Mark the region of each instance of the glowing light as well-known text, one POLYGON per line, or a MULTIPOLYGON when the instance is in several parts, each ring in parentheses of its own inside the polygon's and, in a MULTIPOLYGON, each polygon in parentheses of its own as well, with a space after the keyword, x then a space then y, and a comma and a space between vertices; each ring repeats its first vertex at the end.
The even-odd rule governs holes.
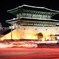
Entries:
POLYGON ((36 40, 36 39, 40 41, 41 40, 42 41, 49 40, 53 40, 54 41, 55 40, 55 36, 54 35, 56 34, 52 34, 52 37, 50 33, 40 32, 38 33, 42 33, 43 36, 42 37, 38 36, 37 37, 37 32, 36 32, 32 29, 31 31, 30 29, 24 30, 20 29, 22 30, 18 29, 16 29, 11 32, 0 38, 0 40, 4 40, 7 39, 7 40, 11 39, 15 40, 24 39, 29 39, 36 40), (11 38, 11 34, 12 32, 12 36, 11 38))
POLYGON ((11 47, 11 46, 7 44, 2 44, 1 42, 0 47, 0 48, 4 48, 11 47))
POLYGON ((32 30, 27 29, 29 30, 24 31, 23 36, 24 39, 37 39, 37 37, 36 33, 32 30))

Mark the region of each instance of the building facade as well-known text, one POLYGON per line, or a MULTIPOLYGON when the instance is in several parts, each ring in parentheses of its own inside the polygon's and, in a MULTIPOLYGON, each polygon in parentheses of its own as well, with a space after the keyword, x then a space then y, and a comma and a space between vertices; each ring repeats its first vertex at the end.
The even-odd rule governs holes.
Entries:
MULTIPOLYGON (((12 38, 12 39, 16 39, 21 40, 22 39, 33 40, 46 41, 54 41, 58 39, 59 37, 59 36, 55 36, 58 35, 59 35, 59 21, 54 19, 52 19, 50 18, 59 13, 59 11, 54 10, 43 7, 32 6, 28 5, 23 5, 19 6, 13 9, 6 11, 15 15, 16 15, 16 18, 11 19, 6 21, 7 23, 11 24, 10 28, 13 29, 11 28, 15 29, 13 30, 9 33, 8 32, 8 35, 7 35, 5 35, 5 39, 11 39, 12 38), (8 38, 6 37, 8 36, 9 35, 10 35, 10 38, 8 38), (19 32, 14 32, 15 30, 19 32), (11 34, 13 36, 11 37, 11 34), (11 33, 12 31, 12 34, 11 33)), ((2 41, 3 36, 1 39, 2 41)))

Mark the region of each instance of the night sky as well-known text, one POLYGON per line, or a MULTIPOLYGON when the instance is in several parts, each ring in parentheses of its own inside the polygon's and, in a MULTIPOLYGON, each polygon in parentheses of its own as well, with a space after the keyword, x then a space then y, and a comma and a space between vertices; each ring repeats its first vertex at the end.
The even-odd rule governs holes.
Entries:
MULTIPOLYGON (((31 5, 35 6, 39 6, 46 7, 51 9, 58 10, 59 12, 59 1, 57 0, 9 0, 11 1, 7 0, 8 1, 4 0, 1 0, 0 3, 0 22, 1 22, 3 27, 8 27, 10 25, 5 22, 5 21, 16 17, 16 16, 6 12, 8 11, 6 10, 9 10, 19 6, 23 4, 31 5)), ((52 18, 56 19, 59 19, 59 15, 58 15, 52 18)))

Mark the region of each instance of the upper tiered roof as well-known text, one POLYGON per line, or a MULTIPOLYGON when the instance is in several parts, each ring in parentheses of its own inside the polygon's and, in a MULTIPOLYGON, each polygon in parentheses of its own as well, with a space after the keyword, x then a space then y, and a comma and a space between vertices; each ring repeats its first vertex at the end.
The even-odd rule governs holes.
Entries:
POLYGON ((22 11, 24 10, 22 9, 26 9, 27 13, 28 12, 32 10, 35 10, 33 11, 31 12, 37 11, 41 11, 45 12, 43 11, 52 12, 48 14, 54 14, 59 13, 59 11, 50 9, 45 7, 41 7, 33 6, 24 4, 22 5, 17 7, 6 11, 13 14, 17 14, 22 11), (27 12, 27 10, 28 10, 28 11, 27 12))
POLYGON ((52 19, 50 18, 53 16, 59 13, 59 11, 54 10, 44 7, 40 7, 28 5, 23 4, 23 5, 17 7, 9 10, 7 12, 11 13, 17 16, 18 17, 5 21, 11 24, 18 22, 17 20, 21 20, 25 19, 30 20, 35 20, 42 21, 40 20, 44 21, 48 21, 59 22, 58 20, 52 19))

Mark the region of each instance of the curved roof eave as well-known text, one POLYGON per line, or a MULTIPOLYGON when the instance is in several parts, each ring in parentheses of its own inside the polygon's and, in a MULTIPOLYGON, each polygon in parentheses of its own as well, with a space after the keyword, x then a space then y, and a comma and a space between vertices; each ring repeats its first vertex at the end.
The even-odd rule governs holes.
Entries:
POLYGON ((39 9, 45 9, 45 10, 54 12, 59 13, 59 11, 51 9, 45 7, 41 7, 33 6, 24 4, 22 5, 17 7, 6 11, 9 12, 13 13, 11 12, 20 8, 26 7, 39 9))
MULTIPOLYGON (((12 18, 14 19, 6 20, 7 23, 12 24, 16 23, 18 21, 16 20, 20 20, 17 18, 12 18)), ((34 19, 34 22, 35 20, 38 21, 49 21, 47 22, 51 21, 54 22, 59 22, 59 20, 51 19, 43 19, 45 20, 39 19, 34 19)), ((30 19, 30 18, 24 18, 25 19, 31 20, 30 19)), ((22 19, 23 19, 23 18, 19 18, 22 19)), ((33 18, 31 18, 32 19, 33 21, 33 18)))

